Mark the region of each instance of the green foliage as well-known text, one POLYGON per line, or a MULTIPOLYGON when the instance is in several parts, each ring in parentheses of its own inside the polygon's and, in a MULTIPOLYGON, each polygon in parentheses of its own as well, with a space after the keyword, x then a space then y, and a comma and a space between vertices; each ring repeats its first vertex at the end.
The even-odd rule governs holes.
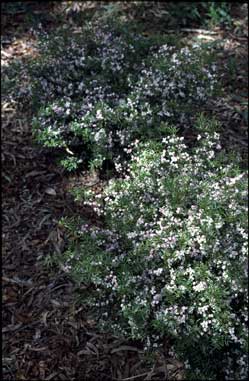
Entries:
POLYGON ((181 2, 173 3, 173 2, 168 4, 167 8, 169 15, 172 24, 179 24, 184 26, 193 24, 201 25, 205 25, 216 26, 222 24, 231 24, 231 17, 230 13, 231 9, 231 3, 227 2, 181 2))
POLYGON ((207 13, 207 15, 210 19, 209 24, 211 24, 211 26, 216 26, 220 24, 231 25, 232 20, 230 12, 231 10, 231 3, 227 2, 212 2, 208 3, 203 3, 204 7, 206 7, 207 13))
POLYGON ((162 344, 165 335, 173 341, 176 354, 186 361, 190 379, 213 379, 221 376, 230 379, 243 379, 246 373, 247 333, 247 183, 246 174, 241 172, 238 165, 230 161, 221 152, 216 122, 207 120, 201 115, 196 124, 197 145, 190 151, 173 128, 168 130, 168 136, 159 142, 152 141, 135 145, 132 150, 132 158, 127 172, 119 166, 120 177, 110 181, 101 195, 91 191, 78 193, 78 198, 84 198, 84 203, 91 206, 105 220, 105 228, 93 227, 79 221, 73 226, 67 225, 69 244, 68 250, 58 259, 75 280, 89 287, 88 305, 98 313, 100 327, 121 336, 141 340, 148 350, 162 344))
POLYGON ((202 26, 216 26, 221 24, 230 26, 232 20, 231 13, 232 7, 233 7, 239 4, 227 2, 162 2, 132 1, 134 2, 110 2, 107 4, 99 4, 99 6, 94 9, 88 9, 84 4, 69 2, 67 8, 66 13, 70 13, 71 17, 73 17, 75 21, 81 20, 81 24, 86 16, 90 19, 94 19, 98 18, 102 22, 106 22, 112 20, 126 20, 131 19, 142 26, 141 20, 151 20, 152 17, 155 18, 155 23, 160 28, 164 25, 166 29, 169 25, 171 27, 202 26))
POLYGON ((78 162, 86 160, 86 150, 92 167, 101 166, 104 160, 115 161, 124 157, 124 150, 137 139, 157 139, 163 136, 163 125, 169 122, 186 126, 190 121, 195 111, 200 108, 215 91, 217 84, 214 65, 212 65, 209 52, 199 46, 175 48, 166 43, 169 38, 156 35, 145 37, 129 29, 125 30, 123 24, 108 25, 90 25, 81 33, 71 36, 65 29, 53 36, 44 35, 41 40, 40 58, 30 64, 30 74, 32 82, 32 94, 33 108, 36 113, 34 120, 34 132, 39 142, 45 146, 64 148, 66 157, 62 162, 65 166, 69 163, 69 170, 78 162), (67 158, 66 146, 76 158, 67 158))

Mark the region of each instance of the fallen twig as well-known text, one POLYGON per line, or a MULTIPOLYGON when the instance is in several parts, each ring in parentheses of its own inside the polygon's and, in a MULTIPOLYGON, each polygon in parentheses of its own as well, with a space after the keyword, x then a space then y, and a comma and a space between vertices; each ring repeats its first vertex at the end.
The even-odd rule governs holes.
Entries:
POLYGON ((137 375, 126 378, 120 379, 116 378, 112 378, 115 380, 120 381, 126 381, 133 380, 140 377, 146 376, 151 372, 147 372, 137 375))
POLYGON ((197 33, 209 35, 216 35, 220 33, 218 32, 205 30, 203 29, 184 28, 178 30, 177 29, 173 30, 167 30, 167 33, 173 33, 182 32, 197 33))

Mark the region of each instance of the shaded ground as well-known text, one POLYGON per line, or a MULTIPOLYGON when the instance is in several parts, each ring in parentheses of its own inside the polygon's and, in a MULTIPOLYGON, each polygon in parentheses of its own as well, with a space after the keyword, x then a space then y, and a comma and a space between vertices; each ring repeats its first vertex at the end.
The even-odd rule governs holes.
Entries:
MULTIPOLYGON (((92 211, 76 205, 66 190, 69 185, 70 180, 51 160, 44 150, 34 145, 31 134, 30 114, 18 111, 14 102, 6 101, 3 96, 2 109, 2 146, 3 246, 3 380, 10 380, 120 380, 131 379, 144 380, 181 379, 183 375, 180 362, 159 353, 153 366, 147 363, 134 343, 122 342, 114 337, 99 334, 95 328, 95 323, 89 316, 83 305, 79 306, 75 300, 74 292, 76 287, 62 270, 55 270, 44 266, 44 258, 54 252, 60 253, 65 245, 63 233, 58 226, 59 219, 63 216, 69 216, 79 212, 91 221, 95 220, 92 211)), ((247 153, 247 138, 246 107, 243 103, 247 100, 247 47, 246 26, 242 30, 239 35, 234 31, 219 31, 212 38, 221 37, 223 42, 220 52, 220 66, 223 70, 224 97, 217 101, 207 105, 223 124, 223 144, 242 153, 246 163, 247 153)), ((33 53, 32 37, 29 30, 16 31, 15 26, 9 20, 3 33, 4 41, 2 52, 3 65, 18 57, 33 53)), ((189 38, 196 34, 183 34, 189 38)), ((18 22, 23 19, 19 16, 18 22)))

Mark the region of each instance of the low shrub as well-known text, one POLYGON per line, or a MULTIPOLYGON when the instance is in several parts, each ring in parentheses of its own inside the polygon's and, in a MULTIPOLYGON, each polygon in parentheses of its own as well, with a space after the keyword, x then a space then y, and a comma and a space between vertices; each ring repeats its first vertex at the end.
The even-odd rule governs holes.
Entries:
POLYGON ((232 21, 232 10, 240 4, 228 2, 168 2, 135 1, 131 2, 110 2, 107 4, 99 4, 99 7, 93 8, 87 7, 87 4, 81 3, 68 3, 64 13, 69 14, 79 25, 87 17, 94 17, 104 20, 115 19, 128 19, 132 18, 145 27, 147 27, 148 22, 156 27, 164 30, 172 27, 176 28, 189 26, 191 27, 227 25, 231 27, 232 21))
POLYGON ((67 157, 63 162, 69 169, 74 167, 80 162, 91 159, 93 167, 100 167, 105 159, 114 161, 134 139, 156 139, 164 136, 164 122, 171 122, 187 125, 196 110, 200 108, 215 91, 217 83, 215 70, 210 53, 199 46, 175 48, 166 43, 170 37, 151 36, 146 37, 131 31, 125 31, 122 26, 92 26, 78 34, 70 35, 65 30, 54 36, 44 36, 41 47, 41 56, 36 62, 30 65, 33 107, 37 114, 34 120, 34 131, 39 142, 45 146, 63 148, 67 157))
POLYGON ((83 190, 78 191, 77 198, 93 208, 103 219, 105 228, 90 226, 84 223, 64 220, 62 224, 66 229, 69 240, 68 250, 58 259, 65 270, 77 281, 86 285, 89 291, 84 302, 94 310, 103 329, 128 338, 140 340, 148 350, 162 345, 164 337, 171 338, 174 352, 185 362, 189 379, 246 379, 247 359, 247 300, 247 177, 240 169, 237 162, 221 152, 217 123, 205 120, 201 115, 196 126, 197 131, 196 146, 190 149, 184 143, 182 138, 177 136, 175 129, 168 129, 168 135, 160 142, 134 143, 128 170, 125 174, 119 166, 120 178, 112 179, 101 194, 83 190))
POLYGON ((168 16, 167 18, 171 25, 176 26, 198 25, 209 26, 227 25, 231 25, 232 20, 231 15, 231 3, 227 2, 180 2, 176 3, 170 2, 167 6, 168 16))

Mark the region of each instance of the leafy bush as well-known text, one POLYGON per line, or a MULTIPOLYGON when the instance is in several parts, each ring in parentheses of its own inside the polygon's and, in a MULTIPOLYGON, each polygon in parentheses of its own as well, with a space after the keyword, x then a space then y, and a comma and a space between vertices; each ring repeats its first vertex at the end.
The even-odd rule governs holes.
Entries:
POLYGON ((75 280, 88 286, 89 292, 87 302, 98 314, 100 326, 118 335, 141 340, 147 349, 160 346, 165 336, 172 340, 176 354, 186 361, 189 379, 246 379, 247 356, 247 178, 236 163, 222 153, 216 123, 200 117, 197 124, 197 146, 190 150, 176 134, 175 129, 168 130, 169 135, 160 142, 134 143, 132 150, 132 158, 126 175, 120 167, 121 177, 110 181, 102 194, 79 190, 77 199, 85 199, 85 204, 92 206, 98 214, 104 218, 105 228, 90 226, 84 223, 64 220, 63 225, 67 229, 69 240, 68 250, 58 259, 75 280))
POLYGON ((92 26, 83 32, 72 36, 65 31, 55 36, 44 36, 41 47, 41 55, 35 64, 31 64, 31 77, 33 78, 32 97, 37 115, 34 120, 34 129, 39 142, 49 147, 67 148, 67 158, 64 163, 72 162, 76 165, 90 156, 93 166, 99 167, 105 159, 114 161, 117 156, 122 155, 123 149, 136 139, 158 138, 164 135, 163 123, 168 122, 187 124, 197 108, 206 103, 208 97, 213 94, 217 83, 214 66, 211 62, 210 54, 199 46, 175 48, 166 43, 170 38, 157 36, 146 37, 124 29, 120 26, 101 25, 97 28, 92 26))
POLYGON ((175 3, 170 1, 167 6, 169 20, 171 24, 181 25, 185 26, 193 24, 200 25, 206 25, 210 24, 214 26, 222 24, 231 24, 231 3, 225 2, 179 2, 175 3))
POLYGON ((166 27, 205 26, 209 25, 213 26, 222 24, 231 25, 231 8, 239 5, 240 4, 225 2, 168 2, 134 1, 130 2, 124 1, 122 2, 110 2, 102 4, 98 4, 98 6, 92 7, 92 4, 81 3, 77 2, 67 3, 65 11, 72 17, 73 17, 75 22, 82 22, 88 15, 87 10, 93 12, 90 12, 89 16, 103 20, 134 18, 137 23, 148 19, 151 23, 151 18, 156 19, 156 24, 159 29, 162 25, 166 27))
POLYGON ((209 24, 215 26, 220 24, 231 25, 232 18, 231 15, 231 6, 232 4, 228 2, 206 2, 208 3, 203 2, 203 6, 206 10, 207 11, 207 15, 210 19, 209 24))

